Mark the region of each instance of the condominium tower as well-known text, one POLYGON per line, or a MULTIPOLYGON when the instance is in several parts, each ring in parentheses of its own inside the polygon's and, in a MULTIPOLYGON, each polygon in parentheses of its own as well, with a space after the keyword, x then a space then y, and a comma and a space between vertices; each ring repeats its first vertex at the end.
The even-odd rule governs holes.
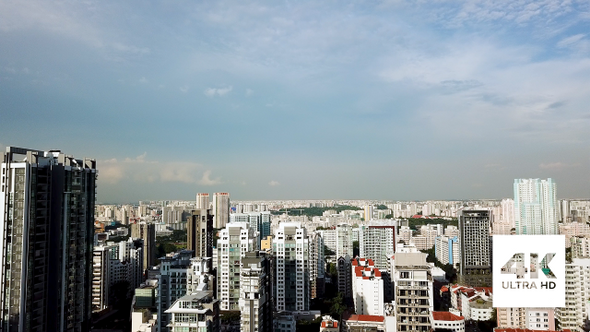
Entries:
POLYGON ((514 217, 516 234, 531 235, 547 235, 558 234, 558 203, 556 197, 556 185, 550 177, 546 180, 536 179, 515 179, 514 184, 514 217))
POLYGON ((194 257, 213 257, 213 216, 211 213, 211 209, 198 209, 193 210, 187 221, 187 249, 194 251, 194 257))
POLYGON ((459 240, 461 248, 461 252, 460 275, 462 284, 473 286, 492 286, 491 266, 492 258, 492 239, 490 235, 490 230, 492 219, 492 212, 488 210, 463 210, 459 216, 459 227, 460 235, 459 240))
POLYGON ((196 198, 196 209, 209 209, 210 201, 209 194, 207 193, 197 193, 196 198))
POLYGON ((213 200, 213 210, 214 218, 213 227, 217 229, 224 228, 229 221, 229 216, 230 202, 229 193, 214 193, 213 200))
POLYGON ((301 226, 301 224, 293 222, 283 222, 275 232, 275 237, 273 240, 273 252, 276 261, 275 266, 275 288, 274 286, 276 309, 278 311, 298 311, 309 310, 310 298, 309 246, 306 229, 301 226))
POLYGON ((90 159, 77 159, 55 150, 45 151, 7 147, 1 163, 0 222, 0 306, 0 331, 90 331, 93 251, 95 194, 97 173, 95 161, 90 159))

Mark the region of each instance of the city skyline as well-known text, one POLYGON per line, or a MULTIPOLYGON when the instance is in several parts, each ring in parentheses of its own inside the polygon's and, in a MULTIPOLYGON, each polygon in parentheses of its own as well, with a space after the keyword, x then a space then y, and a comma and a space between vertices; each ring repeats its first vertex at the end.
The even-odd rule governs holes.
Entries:
POLYGON ((517 3, 498 1, 415 3, 400 1, 324 3, 308 2, 209 2, 131 4, 114 2, 48 2, 28 1, 0 2, 0 149, 11 146, 48 150, 53 149, 98 160, 97 202, 113 203, 168 199, 194 199, 196 193, 228 192, 235 200, 303 199, 383 199, 390 200, 499 199, 512 196, 512 181, 519 178, 553 178, 559 185, 558 198, 590 198, 587 107, 590 103, 590 4, 583 2, 525 1, 517 3))

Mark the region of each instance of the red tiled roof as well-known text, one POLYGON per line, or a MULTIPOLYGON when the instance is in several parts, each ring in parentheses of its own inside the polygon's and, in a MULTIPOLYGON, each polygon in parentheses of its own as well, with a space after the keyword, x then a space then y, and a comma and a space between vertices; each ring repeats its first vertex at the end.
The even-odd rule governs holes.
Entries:
POLYGON ((458 316, 450 312, 433 311, 432 314, 434 320, 447 321, 456 321, 463 320, 464 318, 460 316, 458 316))
POLYGON ((375 269, 374 271, 375 277, 381 277, 381 273, 379 269, 375 269))
POLYGON ((442 286, 441 289, 442 292, 447 292, 449 290, 447 286, 442 286))
POLYGON ((368 315, 351 315, 348 321, 358 321, 377 322, 383 322, 384 320, 384 316, 368 315))

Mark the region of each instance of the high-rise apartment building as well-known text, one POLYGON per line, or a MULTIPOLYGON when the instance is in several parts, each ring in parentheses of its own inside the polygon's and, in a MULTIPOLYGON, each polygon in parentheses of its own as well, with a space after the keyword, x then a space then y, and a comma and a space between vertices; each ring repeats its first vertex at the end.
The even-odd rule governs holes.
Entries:
POLYGON ((450 264, 458 267, 460 260, 460 250, 459 241, 457 236, 452 237, 444 236, 438 236, 435 240, 435 255, 438 260, 443 264, 450 264))
POLYGON ((213 257, 213 216, 211 213, 211 209, 198 209, 193 211, 187 221, 187 249, 194 251, 194 257, 213 257))
POLYGON ((395 314, 397 321, 397 331, 429 331, 431 327, 430 314, 433 310, 433 292, 432 265, 426 262, 427 254, 420 252, 414 247, 402 247, 396 252, 393 267, 393 277, 395 288, 396 313, 395 314))
POLYGON ((514 184, 514 218, 516 234, 529 235, 539 235, 543 234, 548 235, 558 234, 558 210, 556 195, 556 185, 550 177, 546 180, 536 179, 515 179, 514 184))
POLYGON ((375 266, 383 271, 387 269, 389 260, 395 252, 396 238, 395 229, 394 225, 386 223, 382 224, 375 223, 368 226, 361 226, 359 236, 359 246, 360 251, 359 256, 364 258, 371 259, 375 262, 375 266))
POLYGON ((197 193, 196 198, 196 208, 197 210, 204 209, 209 209, 210 207, 210 202, 209 193, 197 193))
POLYGON ((459 228, 460 234, 459 241, 461 249, 461 253, 460 276, 462 284, 472 286, 479 286, 483 287, 492 285, 492 247, 490 231, 492 220, 492 213, 488 210, 463 210, 459 216, 459 228))
POLYGON ((275 294, 274 298, 277 311, 296 311, 309 310, 310 298, 309 248, 309 244, 306 229, 302 227, 300 223, 292 222, 282 222, 275 231, 275 237, 273 240, 273 253, 275 257, 275 285, 273 289, 275 294))
POLYGON ((141 239, 143 242, 143 268, 146 270, 152 266, 156 265, 156 236, 155 225, 144 221, 140 222, 131 224, 131 237, 141 239))
POLYGON ((265 252, 255 251, 246 253, 241 262, 240 281, 240 292, 239 307, 241 314, 241 332, 268 332, 272 331, 273 324, 272 315, 273 310, 272 301, 272 292, 271 261, 266 256, 265 252))
POLYGON ((352 274, 352 297, 356 314, 363 315, 375 315, 380 316, 384 315, 384 282, 380 270, 375 268, 373 260, 362 258, 356 258, 352 260, 351 272, 352 274))
POLYGON ((325 286, 325 264, 324 245, 323 238, 320 233, 315 232, 310 235, 309 241, 310 263, 310 273, 311 297, 313 299, 323 297, 325 286))
POLYGON ((217 272, 218 276, 217 294, 220 301, 220 308, 225 311, 230 310, 239 310, 240 288, 240 270, 242 258, 249 252, 258 249, 258 233, 251 229, 248 223, 228 223, 225 228, 221 230, 218 241, 219 255, 219 264, 217 272))
POLYGON ((91 299, 92 292, 94 223, 96 179, 97 173, 95 161, 90 159, 77 159, 54 150, 45 151, 8 147, 2 157, 0 189, 0 261, 0 331, 89 331, 92 308, 91 299))
POLYGON ((338 292, 341 293, 345 300, 352 299, 352 278, 351 267, 352 269, 351 261, 351 257, 347 255, 346 256, 342 256, 338 258, 337 264, 338 274, 338 292))
POLYGON ((214 193, 213 198, 213 210, 214 218, 213 227, 217 229, 224 228, 229 221, 229 217, 230 203, 229 193, 214 193))
POLYGON ((572 331, 581 332, 585 331, 584 326, 587 322, 590 311, 590 301, 588 301, 588 294, 590 294, 590 258, 574 258, 571 263, 566 263, 565 289, 566 295, 566 306, 562 308, 556 308, 555 313, 558 323, 559 330, 569 329, 572 331))

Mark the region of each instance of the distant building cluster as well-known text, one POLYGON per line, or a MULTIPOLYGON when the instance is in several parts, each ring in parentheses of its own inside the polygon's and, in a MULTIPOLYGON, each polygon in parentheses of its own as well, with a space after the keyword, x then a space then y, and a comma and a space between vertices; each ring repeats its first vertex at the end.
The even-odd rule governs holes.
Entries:
POLYGON ((550 179, 516 179, 513 184, 514 198, 500 200, 404 202, 372 201, 295 201, 231 202, 229 193, 197 193, 195 201, 163 201, 124 205, 96 204, 97 170, 93 159, 77 159, 57 151, 42 151, 8 147, 1 164, 0 211, 3 219, 0 235, 3 242, 0 269, 0 331, 92 331, 101 320, 107 320, 115 312, 128 312, 132 332, 225 331, 293 331, 312 328, 321 331, 466 331, 483 322, 496 331, 551 331, 567 329, 582 332, 590 314, 590 257, 589 200, 556 200, 556 184, 550 179), (565 234, 571 257, 566 266, 566 306, 562 308, 494 308, 492 282, 492 235, 565 234), (120 308, 124 299, 130 299, 131 307, 120 308), (314 207, 314 215, 302 213, 314 207))

